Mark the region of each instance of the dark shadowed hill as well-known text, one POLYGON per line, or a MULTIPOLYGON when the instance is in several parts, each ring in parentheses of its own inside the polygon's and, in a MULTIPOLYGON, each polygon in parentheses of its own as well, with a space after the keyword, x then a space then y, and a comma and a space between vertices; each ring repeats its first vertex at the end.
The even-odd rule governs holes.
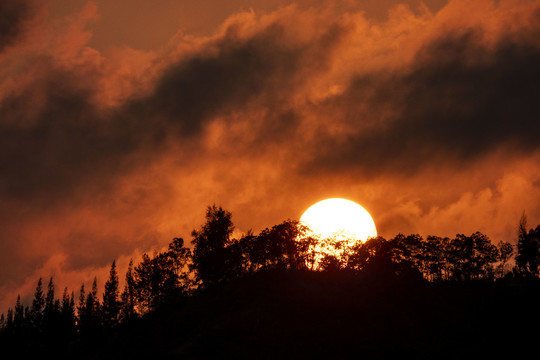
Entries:
POLYGON ((512 281, 456 283, 429 283, 416 278, 381 277, 376 274, 355 275, 344 272, 312 272, 268 271, 238 279, 183 299, 171 308, 153 312, 131 323, 125 324, 114 333, 84 344, 76 344, 72 347, 79 357, 102 358, 254 359, 325 358, 405 358, 453 359, 498 357, 514 358, 532 349, 538 354, 536 347, 540 300, 540 287, 538 283, 512 281))

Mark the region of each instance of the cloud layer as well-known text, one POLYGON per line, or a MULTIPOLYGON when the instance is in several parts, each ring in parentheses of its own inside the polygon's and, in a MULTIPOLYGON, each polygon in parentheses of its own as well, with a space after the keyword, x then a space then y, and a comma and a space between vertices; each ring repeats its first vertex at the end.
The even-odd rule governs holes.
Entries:
POLYGON ((259 230, 290 218, 298 218, 312 202, 336 195, 358 201, 372 213, 381 235, 390 237, 399 232, 444 235, 482 230, 496 241, 514 241, 514 228, 524 210, 535 225, 540 219, 539 117, 540 3, 531 1, 470 2, 453 0, 435 13, 427 7, 393 6, 385 19, 370 19, 355 6, 321 4, 310 7, 292 5, 265 12, 252 11, 233 14, 210 36, 195 36, 180 31, 167 43, 153 51, 116 47, 101 52, 90 46, 89 24, 99 24, 99 9, 91 2, 74 14, 55 20, 30 2, 5 3, 0 22, 0 251, 2 304, 11 304, 18 291, 28 296, 39 276, 55 278, 74 289, 105 271, 114 258, 123 267, 129 259, 167 244, 173 236, 186 237, 202 221, 205 207, 215 202, 231 210, 239 231, 259 230))
POLYGON ((540 145, 536 135, 539 131, 540 106, 535 101, 540 74, 537 65, 540 59, 539 37, 529 37, 530 33, 516 34, 514 38, 502 39, 489 47, 482 43, 483 33, 479 30, 468 29, 461 34, 452 34, 445 38, 434 40, 421 48, 409 68, 364 75, 352 79, 351 84, 345 93, 334 97, 323 105, 335 110, 339 121, 346 122, 362 113, 367 113, 361 121, 357 131, 348 133, 343 139, 323 136, 326 141, 310 166, 319 171, 359 169, 362 173, 377 175, 381 173, 416 172, 429 165, 464 166, 500 149, 519 157, 537 151, 540 145), (362 123, 375 124, 367 129, 361 127, 362 123))

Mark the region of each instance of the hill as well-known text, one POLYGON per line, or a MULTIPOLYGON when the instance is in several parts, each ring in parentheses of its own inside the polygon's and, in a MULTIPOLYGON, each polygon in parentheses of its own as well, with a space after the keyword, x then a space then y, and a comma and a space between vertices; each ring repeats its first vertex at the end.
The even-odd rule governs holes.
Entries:
POLYGON ((250 359, 329 358, 365 358, 370 359, 403 357, 412 358, 449 359, 456 358, 516 357, 535 348, 539 315, 540 285, 536 282, 511 280, 494 282, 432 283, 416 278, 392 277, 381 278, 375 274, 355 275, 344 271, 326 272, 280 271, 275 270, 254 274, 182 298, 169 308, 152 312, 130 323, 124 324, 106 337, 97 337, 90 341, 73 345, 73 351, 88 358, 179 358, 197 359, 220 358, 250 359))

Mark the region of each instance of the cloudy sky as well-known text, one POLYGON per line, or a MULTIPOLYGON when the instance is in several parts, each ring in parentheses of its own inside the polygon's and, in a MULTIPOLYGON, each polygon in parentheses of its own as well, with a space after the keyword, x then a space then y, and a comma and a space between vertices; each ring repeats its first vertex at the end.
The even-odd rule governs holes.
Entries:
POLYGON ((540 1, 348 0, 331 1, 283 0, 162 0, 158 1, 8 0, 0 3, 0 313, 13 304, 17 295, 31 296, 38 278, 53 276, 60 291, 65 285, 76 292, 84 280, 103 279, 114 258, 123 272, 129 259, 165 246, 174 236, 190 240, 190 232, 202 224, 206 207, 215 203, 231 211, 238 233, 270 227, 287 219, 297 219, 308 206, 327 197, 344 197, 360 203, 372 214, 380 235, 389 238, 398 233, 449 236, 482 230, 495 244, 501 240, 515 242, 518 221, 525 211, 531 227, 540 224, 540 1))

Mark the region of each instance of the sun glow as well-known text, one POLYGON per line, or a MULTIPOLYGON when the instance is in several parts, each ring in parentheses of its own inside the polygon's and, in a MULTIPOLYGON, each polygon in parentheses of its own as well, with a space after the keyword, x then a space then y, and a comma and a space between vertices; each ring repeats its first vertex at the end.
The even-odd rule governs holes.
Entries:
POLYGON ((300 224, 307 226, 309 229, 307 235, 318 240, 311 249, 315 254, 315 263, 317 263, 326 255, 334 256, 341 260, 352 247, 361 243, 372 237, 376 237, 377 235, 375 224, 370 214, 360 205, 352 201, 340 198, 331 198, 319 202, 308 208, 300 218, 300 224))

